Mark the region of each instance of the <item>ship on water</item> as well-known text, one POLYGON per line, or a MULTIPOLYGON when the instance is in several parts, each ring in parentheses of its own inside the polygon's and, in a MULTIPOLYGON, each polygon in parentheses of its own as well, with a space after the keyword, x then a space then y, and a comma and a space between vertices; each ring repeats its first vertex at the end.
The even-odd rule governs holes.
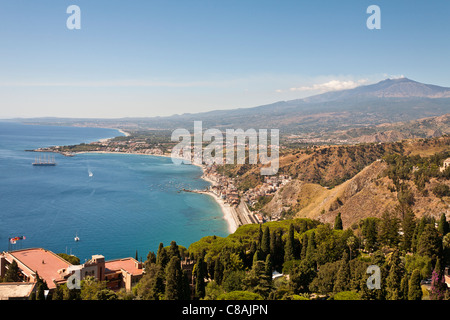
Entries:
POLYGON ((35 162, 31 165, 36 166, 56 166, 56 162, 55 161, 54 156, 45 156, 44 154, 43 159, 41 159, 41 156, 35 158, 35 162))

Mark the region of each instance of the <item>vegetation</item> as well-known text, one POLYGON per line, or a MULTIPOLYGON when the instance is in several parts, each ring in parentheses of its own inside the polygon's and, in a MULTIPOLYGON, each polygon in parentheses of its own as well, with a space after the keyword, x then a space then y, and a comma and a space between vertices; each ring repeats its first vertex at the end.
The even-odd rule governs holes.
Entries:
POLYGON ((442 285, 443 281, 441 262, 444 258, 443 241, 448 233, 448 223, 444 217, 435 225, 435 219, 425 217, 417 221, 409 213, 399 217, 401 210, 388 211, 381 219, 369 218, 362 220, 356 229, 340 229, 338 218, 336 224, 338 228, 309 219, 298 219, 267 223, 263 225, 245 225, 227 237, 207 236, 192 245, 179 256, 189 259, 194 265, 190 275, 186 274, 189 268, 181 267, 180 260, 176 251, 169 252, 161 245, 156 255, 150 254, 153 259, 145 263, 149 266, 144 277, 134 290, 135 298, 142 299, 281 299, 285 300, 296 299, 375 300, 417 300, 423 298, 422 280, 433 277, 434 281, 429 294, 430 299, 445 299, 449 297, 447 287, 442 285), (381 271, 381 289, 369 290, 366 284, 369 276, 366 272, 368 265, 378 265, 381 271), (275 279, 271 276, 275 271, 282 272, 282 276, 275 279), (399 232, 404 227, 408 232, 399 232), (190 284, 186 279, 191 278, 190 284))

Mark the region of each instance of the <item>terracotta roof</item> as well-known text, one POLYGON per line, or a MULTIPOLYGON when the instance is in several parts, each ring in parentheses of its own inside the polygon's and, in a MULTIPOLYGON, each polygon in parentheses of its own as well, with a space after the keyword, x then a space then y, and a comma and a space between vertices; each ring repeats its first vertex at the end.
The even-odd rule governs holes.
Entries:
POLYGON ((137 267, 140 263, 136 260, 132 258, 123 258, 125 259, 121 259, 113 260, 105 262, 105 272, 106 274, 114 272, 116 272, 123 269, 124 270, 132 275, 140 275, 143 273, 143 269, 137 267))
MULTIPOLYGON (((34 272, 38 273, 39 277, 45 280, 49 289, 55 288, 54 280, 60 280, 61 278, 60 274, 58 271, 62 269, 67 269, 71 264, 62 258, 50 251, 40 248, 36 248, 34 249, 26 249, 17 251, 9 252, 9 254, 19 261, 34 272)), ((23 273, 27 273, 25 269, 23 273)))

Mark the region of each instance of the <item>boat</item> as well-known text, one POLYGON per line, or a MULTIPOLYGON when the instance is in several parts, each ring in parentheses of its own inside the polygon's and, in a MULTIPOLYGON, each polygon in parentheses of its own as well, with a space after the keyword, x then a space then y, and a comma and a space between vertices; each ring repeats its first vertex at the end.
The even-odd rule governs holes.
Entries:
POLYGON ((76 235, 74 239, 75 243, 76 242, 80 241, 80 238, 76 235))
POLYGON ((42 160, 40 155, 38 159, 36 156, 35 161, 32 165, 35 166, 56 166, 56 162, 55 161, 54 156, 50 157, 49 156, 45 157, 45 154, 42 160))

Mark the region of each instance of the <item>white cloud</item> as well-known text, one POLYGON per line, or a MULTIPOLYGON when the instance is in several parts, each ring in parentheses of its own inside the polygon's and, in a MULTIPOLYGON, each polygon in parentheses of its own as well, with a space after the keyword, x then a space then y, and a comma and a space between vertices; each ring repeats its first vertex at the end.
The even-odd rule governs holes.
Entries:
MULTIPOLYGON (((289 91, 302 91, 300 92, 309 91, 316 91, 320 92, 335 91, 348 89, 352 89, 367 83, 368 79, 361 79, 356 81, 350 80, 346 81, 336 80, 332 80, 324 83, 309 85, 311 86, 305 86, 290 88, 289 91)), ((278 89, 277 92, 281 92, 278 89)))

